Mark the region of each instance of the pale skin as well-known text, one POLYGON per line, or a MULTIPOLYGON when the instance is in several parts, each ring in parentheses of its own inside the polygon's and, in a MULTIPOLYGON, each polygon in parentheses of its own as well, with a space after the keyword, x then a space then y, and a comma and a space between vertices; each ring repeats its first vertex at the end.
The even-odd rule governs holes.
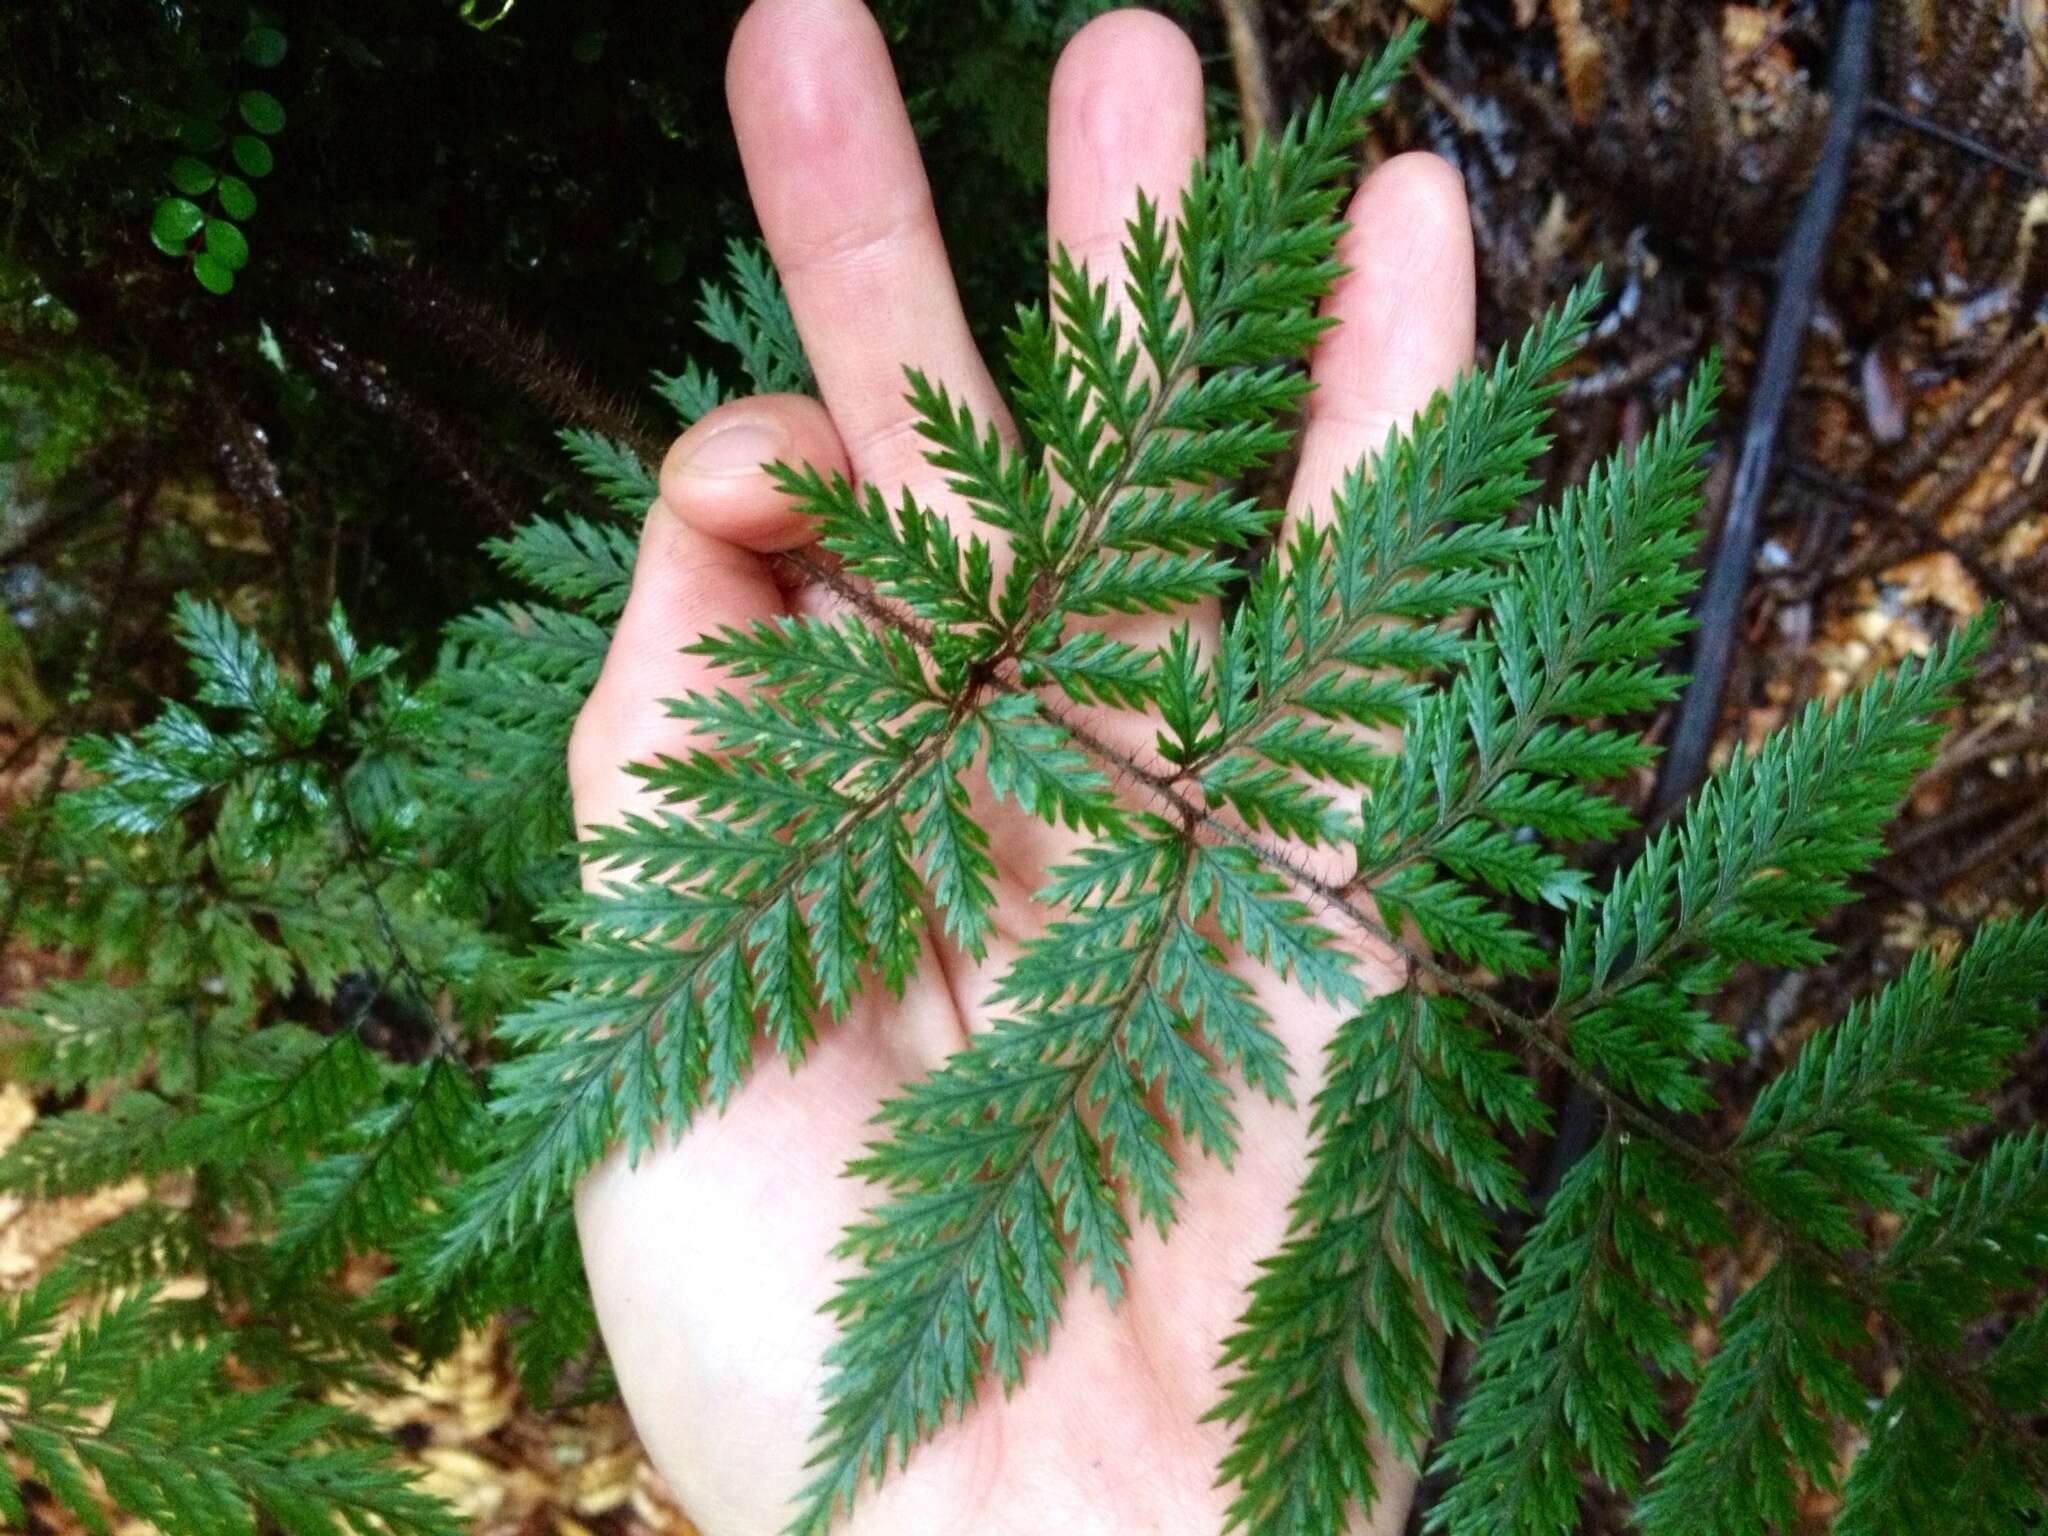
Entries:
MULTIPOLYGON (((721 681, 678 649, 705 630, 790 612, 840 612, 832 593, 784 584, 768 556, 805 545, 812 533, 759 466, 803 462, 917 496, 968 525, 924 459, 900 385, 905 364, 922 368, 989 421, 1008 422, 1002 400, 962 318, 922 167, 883 40, 861 0, 757 0, 738 27, 728 63, 728 99, 755 207, 816 372, 823 401, 763 396, 728 404, 688 430, 669 452, 642 539, 631 598, 570 747, 578 822, 598 825, 641 803, 627 765, 692 745, 659 702, 721 681)), ((771 1536, 788 1522, 804 1472, 832 1326, 818 1311, 843 1271, 828 1250, 873 1194, 841 1171, 870 1138, 877 1103, 994 1022, 982 999, 1042 920, 1032 894, 1074 841, 981 794, 976 803, 999 866, 998 937, 981 963, 937 943, 900 1002, 877 986, 820 1040, 794 1075, 769 1058, 722 1113, 710 1112, 634 1168, 617 1152, 582 1183, 576 1204, 585 1257, 610 1357, 647 1450, 704 1536, 771 1536)), ((1077 1276, 1052 1347, 1008 1398, 993 1388, 841 1522, 847 1536, 1195 1536, 1220 1529, 1229 1494, 1213 1483, 1230 1431, 1199 1421, 1218 1396, 1217 1356, 1259 1259, 1277 1247, 1307 1156, 1306 1110, 1239 1095, 1242 1151, 1230 1170, 1182 1148, 1183 1205, 1170 1241, 1140 1230, 1125 1300, 1115 1309, 1077 1276)), ((1411 154, 1378 166, 1352 198, 1342 256, 1351 270, 1328 302, 1338 325, 1320 344, 1290 518, 1326 511, 1336 480, 1471 360, 1474 319, 1473 249, 1462 186, 1444 162, 1411 154)), ((1140 188, 1170 207, 1204 144, 1200 65, 1181 30, 1157 16, 1129 10, 1095 20, 1067 47, 1049 105, 1049 236, 1115 285, 1123 227, 1140 188)), ((1336 1012, 1246 964, 1294 1064, 1298 1107, 1312 1095, 1336 1012)), ((1399 1532, 1413 1492, 1413 1475, 1382 1456, 1380 1502, 1358 1532, 1399 1532)), ((1362 936, 1353 945, 1361 975, 1378 991, 1399 983, 1399 962, 1362 936)), ((1141 756, 1152 734, 1142 720, 1089 721, 1141 756)), ((1121 620, 1119 634, 1158 638, 1169 620, 1121 620)), ((1185 616, 1213 635, 1213 611, 1185 616)))

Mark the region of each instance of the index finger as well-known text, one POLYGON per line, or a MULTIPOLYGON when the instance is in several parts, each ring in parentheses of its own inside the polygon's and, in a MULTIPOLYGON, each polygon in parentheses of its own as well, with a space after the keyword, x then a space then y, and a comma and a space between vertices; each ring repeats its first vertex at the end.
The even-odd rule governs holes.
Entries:
POLYGON ((955 287, 917 145, 881 32, 860 0, 756 0, 734 36, 727 71, 728 100, 752 199, 820 389, 858 477, 886 490, 934 481, 905 393, 904 368, 912 366, 946 388, 982 420, 1009 429, 1001 398, 972 338, 955 287))

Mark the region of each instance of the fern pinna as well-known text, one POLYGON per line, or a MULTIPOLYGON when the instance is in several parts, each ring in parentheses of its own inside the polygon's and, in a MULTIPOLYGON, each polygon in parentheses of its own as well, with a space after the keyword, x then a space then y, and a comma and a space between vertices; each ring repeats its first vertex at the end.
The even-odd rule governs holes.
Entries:
POLYGON ((1807 966, 1826 953, 1815 929, 1868 866, 1986 632, 1981 625, 1741 754, 1603 883, 1586 866, 1634 824, 1614 786, 1654 754, 1628 722, 1672 697, 1715 376, 1710 366, 1642 444, 1526 519, 1546 409, 1600 299, 1591 284, 1358 467, 1319 519, 1291 530, 1234 488, 1284 450, 1333 265, 1337 185, 1366 116, 1413 52, 1413 33, 1250 156, 1212 155, 1173 214, 1143 203, 1129 228, 1122 294, 1056 253, 1048 305, 1023 309, 1008 339, 1021 449, 922 376, 907 379, 931 461, 1010 556, 921 503, 787 468, 782 482, 815 519, 845 617, 783 619, 701 641, 735 686, 669 702, 708 747, 638 767, 662 808, 586 834, 603 890, 566 903, 550 995, 501 1024, 490 1166, 458 1196, 430 1270, 445 1283, 544 1216, 615 1141, 635 1152, 735 1093, 763 1050, 794 1063, 864 987, 904 985, 926 924, 975 957, 992 931, 991 852, 968 803, 971 782, 1082 840, 1042 886, 1044 929, 996 985, 1002 1022, 881 1108, 876 1142, 852 1170, 876 1195, 851 1231, 810 1481, 789 1529, 820 1533, 877 1477, 1054 1342, 1064 1294, 1078 1280, 1120 1295, 1136 1223, 1174 1224, 1177 1141, 1227 1163, 1238 1144, 1231 1085, 1285 1099, 1298 1077, 1237 967, 1252 961, 1347 1009, 1316 1100, 1314 1165, 1225 1353, 1232 1529, 1322 1536, 1375 1500, 1372 1436, 1451 1475, 1432 1526, 1458 1533, 1570 1530, 1587 1479, 1637 1499, 1643 1524, 1747 1532, 1781 1525, 1801 1487, 1838 1488, 1842 1425, 1872 1437, 1839 1493, 1854 1528, 1905 1528, 1889 1495, 1936 1437, 1954 1474, 1914 1497, 2015 1532, 2039 1515, 2037 1324, 1986 1354, 1970 1325, 2040 1278, 2043 1142, 2025 1135, 1964 1164, 1954 1144, 2048 979, 2038 924, 1993 925, 1959 955, 1925 960, 1805 1050, 1725 1146, 1699 1121, 1739 1044, 1708 1006, 1737 965, 1807 966), (1529 1204, 1510 1146, 1547 1123, 1531 1059, 1579 1080, 1604 1106, 1607 1129, 1509 1253, 1497 1218, 1529 1204), (1737 1221, 1763 1234, 1775 1256, 1700 1359, 1707 1256, 1737 1221), (1220 599, 1230 611, 1215 647, 1108 634, 1103 620, 1220 599), (1476 1340, 1472 1386, 1448 1440, 1431 1452, 1440 1331, 1476 1340), (1360 934, 1406 957, 1407 984, 1374 997, 1355 970, 1360 934), (1907 1369, 1875 1404, 1860 1330, 1880 1318, 1907 1369), (1670 1385, 1697 1380, 1694 1408, 1670 1421, 1670 1385), (1495 979, 1549 1002, 1531 1012, 1501 1002, 1495 979))

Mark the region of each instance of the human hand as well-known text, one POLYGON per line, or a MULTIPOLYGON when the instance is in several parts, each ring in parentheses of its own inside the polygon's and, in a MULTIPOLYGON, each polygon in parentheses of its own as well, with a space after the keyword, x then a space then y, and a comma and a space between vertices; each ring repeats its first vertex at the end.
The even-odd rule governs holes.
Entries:
MULTIPOLYGON (((969 518, 925 459, 902 388, 904 365, 918 366, 986 421, 1008 418, 960 313, 915 144, 879 31, 859 0, 757 0, 734 38, 727 87, 753 199, 824 398, 756 397, 715 410, 674 445, 643 537, 630 601, 570 749, 578 824, 604 824, 643 804, 628 765, 693 744, 660 701, 720 683, 681 648, 706 631, 790 612, 835 612, 832 593, 780 585, 766 554, 804 545, 809 531, 760 466, 775 459, 914 493, 964 526, 969 518)), ((731 1101, 631 1168, 617 1152, 580 1187, 577 1213, 594 1296, 621 1387, 649 1452, 705 1536, 766 1536, 783 1528, 801 1486, 833 1324, 819 1312, 840 1274, 829 1250, 873 1194, 841 1171, 870 1139, 877 1104, 994 1021, 985 997, 1042 919, 1032 895, 1075 841, 977 789, 974 806, 998 867, 996 937, 980 962, 935 939, 901 1002, 876 987, 821 1036, 798 1074, 767 1061, 731 1101)), ((1296 1106, 1240 1095, 1241 1151, 1232 1170, 1193 1155, 1182 1164, 1180 1218, 1169 1243, 1139 1226, 1121 1306, 1075 1283, 1053 1346, 1008 1399, 992 1390, 845 1521, 847 1536, 1219 1531, 1229 1495, 1212 1486, 1230 1431, 1199 1421, 1221 1392, 1216 1360, 1259 1260, 1278 1247, 1307 1156, 1307 1107, 1338 1012, 1251 965, 1244 971, 1296 1067, 1296 1106)), ((1328 302, 1340 323, 1321 343, 1290 517, 1326 508, 1339 477, 1468 363, 1474 334, 1471 237, 1459 181, 1439 160, 1408 155, 1380 167, 1356 196, 1341 254, 1352 270, 1328 302)), ((1169 21, 1125 11, 1089 24, 1063 55, 1052 89, 1049 234, 1120 292, 1118 249, 1140 188, 1170 208, 1205 142, 1201 76, 1192 47, 1169 21)), ((1400 1530, 1412 1488, 1388 1466, 1372 1530, 1400 1530)), ((1142 754, 1151 734, 1142 721, 1104 716, 1089 723, 1142 754)), ((1360 949, 1360 974, 1377 991, 1399 983, 1393 959, 1360 949)), ((1176 619, 1118 619, 1123 638, 1160 640, 1176 619)), ((1214 611, 1189 619, 1213 637, 1214 611)))

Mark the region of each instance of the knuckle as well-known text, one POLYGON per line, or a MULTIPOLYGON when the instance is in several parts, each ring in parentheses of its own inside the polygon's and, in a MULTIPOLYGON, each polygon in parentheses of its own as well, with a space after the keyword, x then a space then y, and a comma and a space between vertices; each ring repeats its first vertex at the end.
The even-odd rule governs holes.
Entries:
POLYGON ((588 695, 572 722, 566 746, 566 764, 572 797, 579 802, 586 800, 592 788, 616 769, 612 712, 600 685, 588 695))

